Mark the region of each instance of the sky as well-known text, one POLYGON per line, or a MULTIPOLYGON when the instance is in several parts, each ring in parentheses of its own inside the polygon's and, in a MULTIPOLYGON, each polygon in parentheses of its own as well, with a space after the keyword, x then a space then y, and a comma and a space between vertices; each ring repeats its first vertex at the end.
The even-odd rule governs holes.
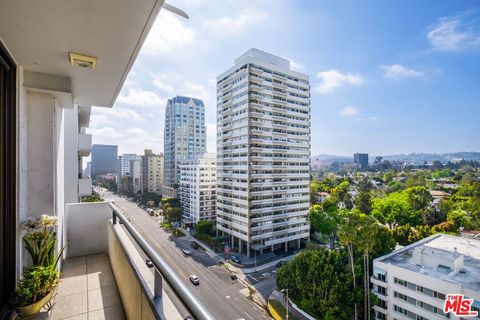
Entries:
POLYGON ((420 152, 480 151, 480 1, 444 0, 419 1, 415 0, 369 1, 323 0, 167 0, 170 4, 182 9, 191 17, 187 20, 162 9, 153 26, 113 108, 93 108, 89 132, 93 134, 93 143, 119 145, 119 153, 143 153, 144 148, 163 153, 164 112, 167 99, 179 94, 203 99, 206 109, 207 151, 216 152, 216 77, 233 65, 236 58, 252 47, 289 59, 293 69, 309 75, 311 90, 312 154, 351 155, 357 151, 380 155, 420 152))

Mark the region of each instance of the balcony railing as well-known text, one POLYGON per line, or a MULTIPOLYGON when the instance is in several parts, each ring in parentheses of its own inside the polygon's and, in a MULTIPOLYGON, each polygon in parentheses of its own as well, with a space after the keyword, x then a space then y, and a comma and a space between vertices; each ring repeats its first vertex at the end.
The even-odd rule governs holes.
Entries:
POLYGON ((113 224, 116 224, 118 220, 123 224, 125 228, 130 234, 148 258, 151 260, 155 267, 154 296, 154 300, 159 299, 162 293, 162 279, 166 280, 170 287, 181 300, 191 313, 195 319, 203 320, 214 319, 213 315, 209 311, 196 297, 193 293, 184 283, 175 272, 165 261, 146 241, 142 236, 130 223, 125 217, 119 208, 115 204, 111 203, 110 206, 113 211, 113 224))

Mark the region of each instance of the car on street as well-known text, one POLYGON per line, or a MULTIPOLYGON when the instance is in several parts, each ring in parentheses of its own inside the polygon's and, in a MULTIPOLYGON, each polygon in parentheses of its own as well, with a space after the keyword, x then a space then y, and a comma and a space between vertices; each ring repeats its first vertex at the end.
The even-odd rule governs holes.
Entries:
POLYGON ((199 248, 199 244, 196 242, 194 240, 191 244, 191 247, 194 249, 198 249, 199 248))
POLYGON ((197 285, 199 285, 199 278, 195 275, 191 275, 190 274, 189 279, 192 283, 192 284, 197 285))
POLYGON ((151 261, 151 260, 147 258, 146 260, 146 264, 149 268, 153 268, 154 266, 154 265, 151 261))
POLYGON ((281 267, 284 263, 284 261, 279 261, 276 265, 277 268, 281 267))
POLYGON ((232 254, 231 259, 232 261, 238 264, 241 264, 241 261, 237 256, 233 255, 232 254))
POLYGON ((182 252, 186 255, 188 256, 192 254, 193 253, 189 250, 185 248, 182 248, 182 252))

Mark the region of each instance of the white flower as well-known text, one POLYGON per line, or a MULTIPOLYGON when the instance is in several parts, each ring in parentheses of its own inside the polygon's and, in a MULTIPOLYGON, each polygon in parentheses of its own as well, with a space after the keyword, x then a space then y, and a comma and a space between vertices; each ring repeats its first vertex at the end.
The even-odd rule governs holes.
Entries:
POLYGON ((56 226, 57 224, 58 218, 55 216, 51 216, 43 214, 38 220, 38 223, 42 226, 56 226))

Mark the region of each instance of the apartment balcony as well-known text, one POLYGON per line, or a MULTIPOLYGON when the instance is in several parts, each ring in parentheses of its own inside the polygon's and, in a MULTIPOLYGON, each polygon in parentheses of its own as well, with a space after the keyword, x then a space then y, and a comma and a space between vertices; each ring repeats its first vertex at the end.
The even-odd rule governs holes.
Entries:
POLYGON ((62 265, 62 278, 50 310, 42 312, 34 319, 158 319, 183 319, 189 315, 197 319, 213 319, 209 312, 195 297, 191 291, 157 253, 146 242, 117 208, 112 203, 94 203, 68 204, 66 224, 67 244, 65 249, 66 257, 62 265), (167 282, 175 295, 181 302, 184 308, 183 315, 162 288, 163 279, 167 282), (155 266, 151 269, 144 263, 147 256, 155 266))
POLYGON ((90 155, 92 147, 92 136, 91 134, 79 133, 78 136, 78 151, 80 156, 85 157, 90 155))
POLYGON ((383 281, 378 278, 374 276, 371 276, 370 278, 370 282, 375 285, 381 286, 387 288, 388 288, 388 282, 383 281))
POLYGON ((81 196, 87 196, 92 194, 92 182, 91 178, 88 177, 78 178, 78 195, 81 196))

